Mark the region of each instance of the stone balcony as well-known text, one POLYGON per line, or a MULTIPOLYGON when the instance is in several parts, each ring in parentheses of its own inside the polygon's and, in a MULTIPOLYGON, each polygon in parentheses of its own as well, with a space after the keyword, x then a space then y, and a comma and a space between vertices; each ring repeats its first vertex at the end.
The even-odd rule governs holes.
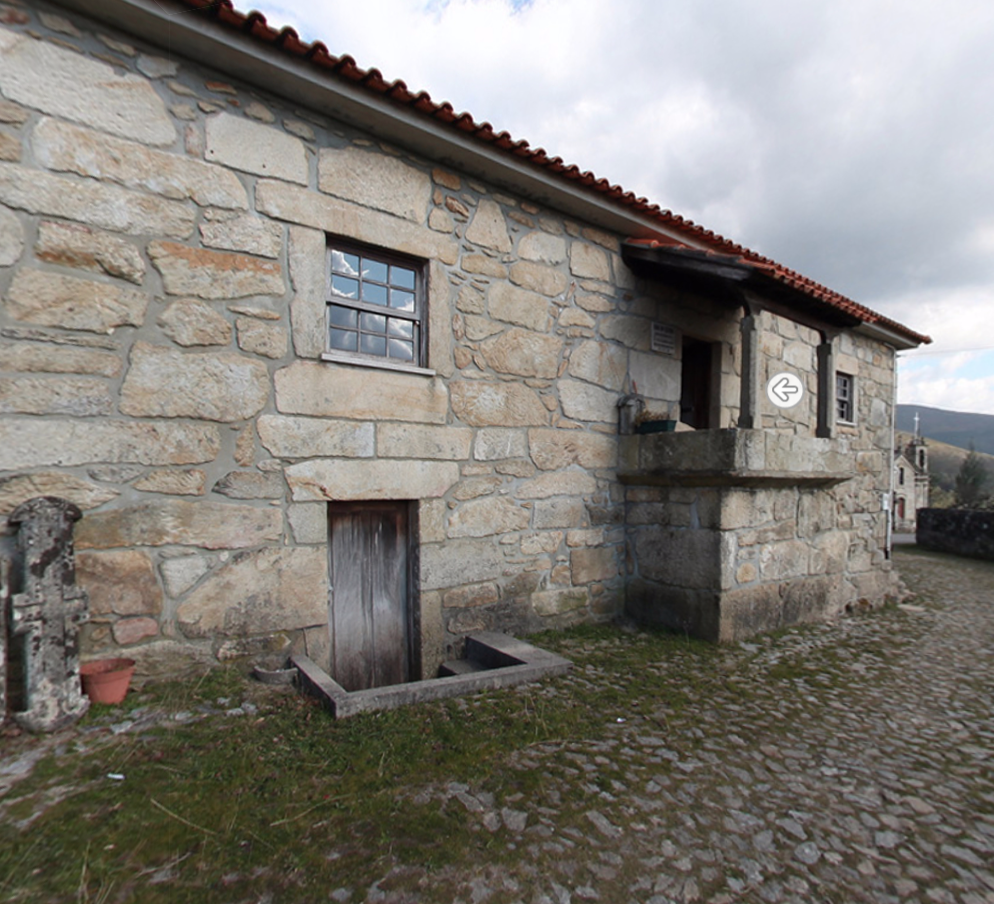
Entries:
POLYGON ((828 486, 845 481, 855 476, 853 457, 842 447, 845 440, 783 434, 766 430, 735 428, 678 433, 663 433, 620 436, 619 480, 624 484, 647 486, 708 486, 731 487, 828 486))

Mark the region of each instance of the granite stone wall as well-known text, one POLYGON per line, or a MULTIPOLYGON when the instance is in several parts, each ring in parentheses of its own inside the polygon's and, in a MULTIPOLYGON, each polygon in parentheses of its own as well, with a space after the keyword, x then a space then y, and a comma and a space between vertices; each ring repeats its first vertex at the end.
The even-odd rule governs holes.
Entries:
MULTIPOLYGON (((474 629, 526 631, 612 617, 622 611, 627 578, 665 581, 665 566, 639 555, 639 529, 699 531, 709 520, 675 524, 694 503, 677 492, 644 499, 618 481, 618 400, 636 386, 651 409, 677 416, 681 357, 650 350, 653 321, 717 346, 719 427, 733 427, 739 412, 740 312, 703 298, 637 281, 620 258, 620 237, 575 220, 220 74, 41 3, 5 9, 0 37, 0 515, 35 495, 64 496, 85 511, 76 536, 78 574, 93 606, 85 642, 89 654, 125 650, 147 669, 303 648, 318 655, 327 643, 329 501, 396 499, 417 501, 421 662, 427 675, 474 629), (330 236, 426 261, 428 352, 423 371, 387 370, 328 359, 326 343, 326 250, 330 236), (663 518, 626 534, 626 517, 642 504, 666 508, 663 518)), ((877 343, 842 335, 838 349, 861 379, 860 424, 840 439, 861 477, 817 506, 837 519, 804 539, 806 573, 815 575, 821 558, 847 561, 836 579, 861 595, 882 562, 882 513, 892 361, 877 343)), ((767 501, 749 496, 766 520, 719 528, 722 588, 782 583, 801 527, 764 545, 757 532, 806 519, 804 494, 791 490, 767 501)), ((814 379, 813 332, 764 313, 766 368, 788 363, 814 379)), ((766 428, 803 435, 814 429, 809 403, 792 414, 764 410, 766 428)))
POLYGON ((780 317, 762 336, 771 354, 785 352, 784 334, 797 336, 790 360, 764 359, 764 379, 784 369, 805 375, 809 398, 793 409, 779 410, 763 396, 759 405, 764 431, 707 431, 694 437, 692 446, 685 436, 630 437, 623 446, 622 460, 627 489, 626 530, 628 545, 627 612, 638 620, 719 640, 736 640, 772 627, 831 618, 855 604, 876 605, 900 593, 886 550, 887 530, 893 370, 893 353, 872 340, 843 334, 838 340, 837 367, 856 377, 856 415, 854 425, 836 425, 834 438, 815 437, 817 375, 813 372, 817 335, 803 327, 785 328, 780 317))
POLYGON ((181 653, 209 660, 309 643, 320 649, 327 619, 327 500, 399 499, 419 501, 422 653, 427 671, 474 628, 524 630, 613 615, 620 608, 623 578, 622 493, 615 483, 617 400, 633 372, 667 404, 675 403, 673 374, 657 380, 643 325, 657 303, 640 296, 619 256, 619 238, 506 194, 282 100, 229 82, 224 76, 42 5, 9 13, 0 27, 0 287, 0 511, 36 495, 63 495, 86 512, 77 533, 79 579, 91 594, 93 613, 86 640, 90 652, 125 649, 149 660, 181 653), (327 236, 343 238, 428 261, 428 376, 324 361, 327 236))

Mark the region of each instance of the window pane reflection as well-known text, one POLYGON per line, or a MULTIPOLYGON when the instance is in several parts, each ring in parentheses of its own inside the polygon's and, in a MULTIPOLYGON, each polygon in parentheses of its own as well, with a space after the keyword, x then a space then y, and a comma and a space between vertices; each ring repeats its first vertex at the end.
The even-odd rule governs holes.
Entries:
POLYGON ((373 332, 382 333, 386 331, 386 317, 382 315, 377 315, 364 312, 361 316, 361 327, 363 332, 373 332))
POLYGON ((391 307, 400 310, 413 312, 415 307, 415 297, 413 293, 391 289, 391 307))
POLYGON ((389 318, 389 327, 388 331, 390 335, 408 339, 413 339, 413 334, 414 326, 413 322, 396 318, 389 318))
POLYGON ((330 345, 332 349, 347 351, 355 351, 357 346, 357 333, 354 332, 335 329, 330 330, 330 345))
POLYGON ((332 326, 348 327, 355 329, 357 321, 357 311, 353 309, 347 308, 337 305, 329 305, 329 321, 332 326))
POLYGON ((363 260, 363 278, 373 280, 380 282, 387 282, 388 265, 385 263, 365 258, 363 260))
POLYGON ((332 293, 340 297, 358 299, 359 284, 357 280, 343 277, 338 275, 333 275, 332 280, 332 293))
POLYGON ((361 352, 382 357, 386 355, 386 337, 366 334, 362 334, 360 348, 361 352))
POLYGON ((391 275, 390 282, 392 286, 413 290, 415 287, 415 271, 395 265, 391 266, 391 275))
POLYGON ((358 255, 346 253, 338 250, 332 250, 332 267, 333 271, 352 276, 359 276, 360 259, 358 255))
POLYGON ((368 283, 363 283, 362 296, 363 300, 373 304, 387 306, 387 287, 368 283))

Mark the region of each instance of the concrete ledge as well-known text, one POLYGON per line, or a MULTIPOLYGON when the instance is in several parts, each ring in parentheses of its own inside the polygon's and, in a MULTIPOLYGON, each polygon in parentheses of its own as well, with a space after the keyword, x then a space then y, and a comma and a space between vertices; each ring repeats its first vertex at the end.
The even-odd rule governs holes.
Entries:
POLYGON ((830 486, 844 482, 855 476, 853 472, 834 473, 793 471, 787 472, 755 472, 734 470, 724 471, 696 470, 675 470, 664 472, 619 472, 619 480, 622 484, 644 486, 673 486, 696 487, 708 486, 725 487, 826 486, 830 486))
POLYGON ((565 673, 572 665, 569 660, 510 636, 493 632, 479 632, 466 638, 466 657, 483 665, 483 670, 450 676, 351 692, 347 691, 306 655, 294 655, 290 662, 299 670, 298 683, 302 690, 320 699, 336 719, 368 711, 384 710, 437 699, 442 699, 518 685, 565 673))
POLYGON ((837 441, 824 438, 779 434, 768 431, 729 428, 681 433, 664 433, 621 437, 619 481, 631 485, 683 486, 825 486, 840 483, 853 477, 849 456, 843 453, 837 441))

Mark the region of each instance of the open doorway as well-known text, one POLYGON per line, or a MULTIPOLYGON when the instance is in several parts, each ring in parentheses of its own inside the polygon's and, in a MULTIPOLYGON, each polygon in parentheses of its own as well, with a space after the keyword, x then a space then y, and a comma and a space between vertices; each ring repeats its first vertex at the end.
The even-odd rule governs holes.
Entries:
POLYGON ((715 385, 714 364, 716 357, 714 343, 683 336, 682 346, 680 420, 694 429, 708 429, 717 425, 712 411, 715 385))

